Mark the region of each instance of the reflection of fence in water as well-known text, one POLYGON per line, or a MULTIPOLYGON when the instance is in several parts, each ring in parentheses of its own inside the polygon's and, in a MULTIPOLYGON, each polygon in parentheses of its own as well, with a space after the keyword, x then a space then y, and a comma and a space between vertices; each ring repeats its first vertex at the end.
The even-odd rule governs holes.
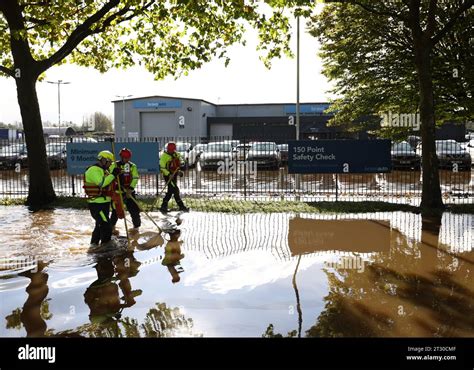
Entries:
MULTIPOLYGON (((210 259, 219 258, 249 251, 261 250, 270 251, 277 260, 290 260, 295 258, 291 253, 288 239, 289 231, 289 221, 293 216, 286 214, 248 214, 238 215, 193 213, 193 217, 187 217, 182 225, 183 234, 181 238, 184 242, 183 248, 202 252, 210 259)), ((380 227, 386 227, 381 223, 389 221, 391 241, 399 231, 407 240, 409 248, 422 241, 422 220, 421 215, 401 212, 390 213, 386 212, 380 213, 333 215, 311 214, 298 214, 302 219, 323 220, 359 220, 380 221, 380 227)), ((474 215, 462 215, 446 213, 443 217, 439 237, 439 244, 452 253, 470 252, 473 248, 474 232, 474 215)), ((319 251, 302 255, 304 257, 312 257, 319 255, 353 256, 355 252, 337 251, 319 251)), ((367 257, 365 252, 359 255, 367 257)))

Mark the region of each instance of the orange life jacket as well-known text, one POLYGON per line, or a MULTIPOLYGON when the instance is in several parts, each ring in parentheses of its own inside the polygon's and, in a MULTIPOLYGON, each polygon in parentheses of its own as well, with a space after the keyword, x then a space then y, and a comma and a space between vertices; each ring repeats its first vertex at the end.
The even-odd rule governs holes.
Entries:
MULTIPOLYGON (((111 183, 111 184, 104 188, 102 188, 95 184, 86 182, 86 176, 84 172, 84 180, 83 178, 84 183, 83 188, 85 192, 86 195, 90 198, 95 198, 100 196, 104 196, 104 197, 113 195, 112 194, 114 189, 115 182, 111 183)), ((93 165, 88 167, 87 169, 88 169, 93 166, 98 166, 96 167, 103 168, 95 164, 93 165)), ((104 172, 108 172, 105 169, 104 172)))

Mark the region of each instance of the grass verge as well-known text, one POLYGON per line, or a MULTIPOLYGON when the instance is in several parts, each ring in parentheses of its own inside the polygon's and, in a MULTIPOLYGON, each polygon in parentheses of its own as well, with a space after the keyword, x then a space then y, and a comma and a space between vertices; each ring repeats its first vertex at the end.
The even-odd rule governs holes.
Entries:
MULTIPOLYGON (((373 202, 369 201, 361 202, 307 202, 285 201, 251 201, 229 200, 201 199, 194 199, 190 198, 185 200, 186 205, 194 211, 232 213, 240 214, 245 213, 283 213, 287 212, 298 213, 359 213, 382 212, 390 212, 399 211, 419 213, 421 208, 407 205, 382 202, 373 202)), ((58 197, 57 200, 50 204, 50 208, 58 208, 87 209, 87 203, 84 198, 70 197, 58 197)), ((460 204, 458 205, 448 205, 445 211, 455 213, 463 213, 474 214, 474 204, 460 204)), ((24 205, 26 199, 22 198, 5 198, 0 200, 0 205, 7 206, 20 205, 24 205)), ((139 198, 139 201, 145 210, 149 211, 155 198, 139 198)), ((171 201, 170 208, 178 208, 171 201)))

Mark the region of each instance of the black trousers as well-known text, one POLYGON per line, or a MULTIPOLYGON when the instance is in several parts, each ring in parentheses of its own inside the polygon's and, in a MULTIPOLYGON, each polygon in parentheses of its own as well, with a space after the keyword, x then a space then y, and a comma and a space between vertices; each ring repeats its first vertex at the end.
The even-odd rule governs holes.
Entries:
MULTIPOLYGON (((127 208, 127 209, 131 216, 134 228, 137 228, 141 226, 141 223, 140 210, 136 203, 131 199, 126 197, 125 193, 124 192, 123 197, 124 204, 127 208)), ((116 212, 115 207, 112 207, 111 224, 113 226, 115 226, 118 220, 118 217, 116 212)), ((131 196, 136 200, 136 194, 134 191, 131 196)))
POLYGON ((110 202, 105 203, 89 203, 89 209, 91 214, 95 221, 95 227, 92 233, 91 244, 99 244, 99 242, 105 243, 111 240, 112 228, 109 217, 110 206, 110 202))
POLYGON ((165 195, 161 208, 167 208, 170 200, 173 195, 175 197, 174 198, 179 207, 184 207, 184 204, 180 196, 180 193, 179 188, 177 182, 176 176, 170 181, 169 182, 170 176, 164 176, 164 180, 168 183, 167 192, 165 195))

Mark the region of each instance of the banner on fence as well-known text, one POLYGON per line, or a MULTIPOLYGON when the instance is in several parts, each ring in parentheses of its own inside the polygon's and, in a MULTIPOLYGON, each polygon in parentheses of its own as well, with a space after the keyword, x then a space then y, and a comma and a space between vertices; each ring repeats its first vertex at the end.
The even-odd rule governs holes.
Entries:
MULTIPOLYGON (((67 143, 67 171, 69 175, 83 174, 89 166, 97 162, 97 155, 100 151, 105 150, 112 151, 112 147, 111 142, 102 142, 100 143, 67 143)), ((115 145, 115 158, 120 159, 118 154, 122 147, 127 147, 133 152, 132 161, 138 166, 138 171, 142 174, 154 174, 159 173, 159 143, 155 142, 148 142, 144 143, 130 142, 123 143, 117 142, 115 145)))
POLYGON ((326 173, 382 173, 391 171, 391 140, 315 140, 313 141, 289 141, 289 156, 288 154, 289 173, 295 174, 326 173))

